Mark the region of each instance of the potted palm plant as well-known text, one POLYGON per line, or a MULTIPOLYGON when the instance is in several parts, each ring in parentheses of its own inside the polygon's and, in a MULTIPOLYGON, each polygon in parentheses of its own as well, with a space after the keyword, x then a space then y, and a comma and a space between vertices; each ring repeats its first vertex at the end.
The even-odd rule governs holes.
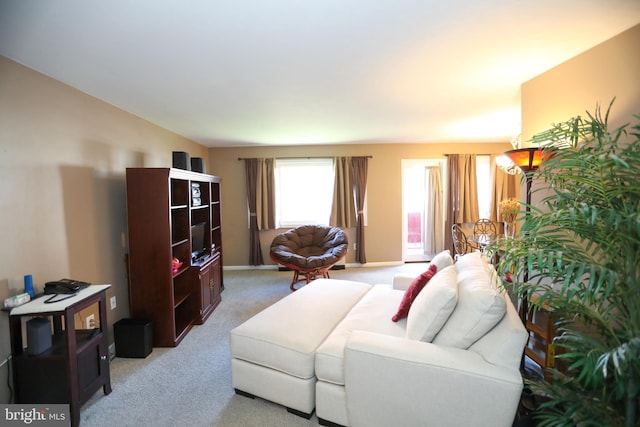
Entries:
POLYGON ((531 206, 529 213, 520 215, 521 227, 516 237, 508 240, 496 269, 510 275, 512 282, 505 284, 515 296, 527 299, 534 310, 546 307, 556 321, 556 358, 565 369, 552 369, 546 379, 527 380, 532 391, 545 398, 535 414, 540 426, 640 426, 640 115, 633 116, 636 124, 609 131, 607 123, 613 100, 603 117, 599 107, 586 117, 575 117, 533 137, 531 142, 544 145, 546 161, 533 174, 536 190, 541 192, 541 203, 531 206))

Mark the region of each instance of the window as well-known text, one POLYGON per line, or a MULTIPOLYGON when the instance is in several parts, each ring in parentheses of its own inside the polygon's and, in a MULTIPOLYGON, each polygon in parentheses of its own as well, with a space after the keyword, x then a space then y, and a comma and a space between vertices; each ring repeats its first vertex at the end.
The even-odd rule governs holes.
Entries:
POLYGON ((275 171, 276 223, 277 227, 294 227, 306 224, 317 224, 328 225, 332 208, 334 185, 334 163, 332 158, 315 158, 311 159, 275 159, 275 171))

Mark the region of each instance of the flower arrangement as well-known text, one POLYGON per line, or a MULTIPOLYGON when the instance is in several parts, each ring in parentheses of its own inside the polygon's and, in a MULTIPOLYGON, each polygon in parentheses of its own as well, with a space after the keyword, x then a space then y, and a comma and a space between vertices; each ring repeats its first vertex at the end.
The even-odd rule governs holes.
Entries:
POLYGON ((516 221, 517 216, 520 211, 520 200, 513 198, 502 200, 499 204, 499 208, 502 220, 508 223, 512 223, 516 221))

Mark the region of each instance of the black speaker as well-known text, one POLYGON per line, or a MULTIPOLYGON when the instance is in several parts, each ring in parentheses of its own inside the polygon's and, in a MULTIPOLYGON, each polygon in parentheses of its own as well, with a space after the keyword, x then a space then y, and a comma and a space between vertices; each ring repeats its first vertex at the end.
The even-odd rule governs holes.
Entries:
POLYGON ((190 162, 190 157, 188 153, 179 151, 173 151, 173 168, 176 168, 186 170, 190 170, 191 163, 190 162))
POLYGON ((49 320, 45 318, 35 318, 26 322, 27 336, 27 353, 30 355, 37 355, 51 348, 52 344, 52 338, 51 325, 49 320))
POLYGON ((205 166, 204 159, 199 157, 195 157, 191 158, 191 170, 195 172, 205 173, 205 166))

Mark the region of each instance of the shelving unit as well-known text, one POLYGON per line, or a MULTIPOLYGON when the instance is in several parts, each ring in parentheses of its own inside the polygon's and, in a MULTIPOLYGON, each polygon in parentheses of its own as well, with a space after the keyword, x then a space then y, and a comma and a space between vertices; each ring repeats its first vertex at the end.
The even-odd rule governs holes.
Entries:
MULTIPOLYGON (((554 322, 549 312, 544 307, 535 311, 529 306, 528 314, 524 317, 525 323, 525 327, 529 335, 529 339, 525 348, 525 355, 539 365, 543 371, 547 368, 551 368, 555 367, 555 348, 553 341, 555 335, 554 322)), ((549 379, 546 371, 545 378, 549 379)))
POLYGON ((49 296, 36 298, 30 302, 10 310, 10 332, 13 366, 13 380, 15 388, 15 404, 47 404, 66 403, 70 404, 71 426, 75 427, 79 425, 81 405, 91 398, 101 386, 105 394, 111 393, 108 353, 106 302, 105 292, 111 285, 92 285, 82 290, 75 296, 49 304, 44 302, 49 296), (40 317, 49 319, 52 326, 52 346, 37 355, 28 354, 23 343, 23 328, 24 318, 40 317), (98 304, 99 323, 97 328, 89 330, 76 328, 74 320, 76 313, 98 304))
POLYGON ((129 235, 130 308, 132 317, 150 319, 153 324, 154 346, 169 347, 178 345, 194 324, 204 322, 221 299, 222 281, 222 247, 220 213, 220 177, 172 168, 128 168, 127 173, 127 200, 129 235), (204 236, 202 244, 204 250, 198 259, 191 259, 195 237, 193 225, 204 224, 204 236), (175 270, 171 267, 174 258, 183 263, 175 270))

